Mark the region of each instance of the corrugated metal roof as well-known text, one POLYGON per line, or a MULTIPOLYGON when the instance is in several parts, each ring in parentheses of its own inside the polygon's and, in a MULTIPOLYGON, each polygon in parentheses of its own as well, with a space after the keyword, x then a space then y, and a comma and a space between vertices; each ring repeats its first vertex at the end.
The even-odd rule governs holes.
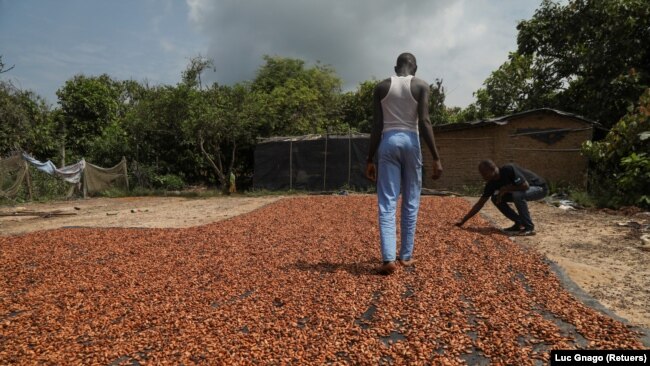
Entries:
MULTIPOLYGON (((579 115, 549 108, 541 108, 530 110, 493 118, 469 122, 453 123, 441 125, 433 126, 434 132, 441 131, 459 130, 496 125, 506 125, 510 120, 536 114, 552 114, 572 118, 593 126, 601 126, 598 122, 593 121, 579 115)), ((291 136, 280 136, 264 138, 258 138, 258 143, 280 142, 299 141, 306 141, 323 139, 326 135, 322 134, 309 134, 311 135, 291 136)), ((328 139, 368 138, 370 134, 364 133, 352 133, 351 135, 343 134, 327 135, 328 139)))
POLYGON ((548 108, 541 108, 539 109, 530 110, 508 115, 482 120, 469 122, 455 123, 433 126, 434 131, 443 131, 467 129, 493 125, 506 125, 510 120, 536 114, 552 114, 572 118, 588 124, 598 126, 599 123, 578 115, 566 112, 548 108))
POLYGON ((362 133, 353 133, 351 134, 334 134, 330 135, 320 134, 314 134, 298 136, 279 136, 264 138, 258 138, 258 143, 280 142, 299 141, 307 141, 323 139, 327 136, 328 139, 344 139, 353 138, 351 139, 360 138, 369 138, 370 134, 362 133))

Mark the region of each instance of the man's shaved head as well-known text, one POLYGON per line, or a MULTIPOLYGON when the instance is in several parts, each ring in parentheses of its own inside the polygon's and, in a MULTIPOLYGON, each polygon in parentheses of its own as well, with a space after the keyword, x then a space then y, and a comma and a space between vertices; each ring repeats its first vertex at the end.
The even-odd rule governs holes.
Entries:
POLYGON ((398 56, 396 63, 397 68, 404 67, 404 66, 417 67, 416 59, 414 55, 410 53, 403 53, 398 56))
POLYGON ((491 160, 487 159, 480 162, 478 166, 479 171, 484 180, 488 181, 497 178, 499 174, 499 170, 496 164, 491 160))
POLYGON ((482 161, 478 164, 479 171, 491 170, 498 166, 491 160, 487 159, 482 161))

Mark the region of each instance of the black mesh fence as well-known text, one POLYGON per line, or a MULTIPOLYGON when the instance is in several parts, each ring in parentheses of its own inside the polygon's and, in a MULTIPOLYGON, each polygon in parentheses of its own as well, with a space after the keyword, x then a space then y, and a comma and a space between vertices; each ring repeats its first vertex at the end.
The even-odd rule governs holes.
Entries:
POLYGON ((348 135, 309 136, 290 138, 275 138, 263 140, 255 147, 255 168, 253 182, 254 188, 272 190, 285 190, 290 189, 316 191, 328 191, 346 188, 356 190, 366 190, 373 184, 364 177, 365 161, 369 146, 369 136, 364 134, 348 135))

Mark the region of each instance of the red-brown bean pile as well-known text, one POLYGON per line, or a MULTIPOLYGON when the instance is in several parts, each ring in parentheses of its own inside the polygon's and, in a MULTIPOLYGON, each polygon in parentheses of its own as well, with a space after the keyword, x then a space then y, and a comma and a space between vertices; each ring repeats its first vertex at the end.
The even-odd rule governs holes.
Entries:
POLYGON ((476 216, 463 230, 452 225, 469 207, 463 199, 432 197, 422 198, 415 248, 416 265, 386 277, 375 274, 380 261, 376 198, 369 196, 324 196, 285 199, 245 215, 199 227, 184 229, 62 229, 0 239, 0 364, 105 365, 169 364, 488 364, 540 365, 553 348, 643 348, 638 335, 628 327, 583 305, 568 293, 540 255, 520 247, 476 216))

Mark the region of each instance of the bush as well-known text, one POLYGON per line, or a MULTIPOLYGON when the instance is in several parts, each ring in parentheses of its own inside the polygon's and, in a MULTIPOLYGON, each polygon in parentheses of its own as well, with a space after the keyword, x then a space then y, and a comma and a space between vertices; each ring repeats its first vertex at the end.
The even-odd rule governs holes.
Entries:
POLYGON ((584 207, 594 207, 595 205, 594 198, 586 191, 578 189, 573 190, 569 190, 568 197, 574 202, 584 207))
POLYGON ((587 141, 583 145, 583 153, 591 160, 593 169, 590 175, 590 192, 594 197, 598 205, 617 208, 621 206, 634 205, 650 209, 650 153, 650 89, 646 89, 637 106, 612 127, 604 140, 596 142, 587 141))
POLYGON ((129 181, 133 186, 133 188, 138 187, 148 189, 152 188, 152 183, 156 175, 154 167, 142 164, 133 159, 128 170, 129 177, 129 181))
POLYGON ((39 201, 45 200, 60 199, 67 197, 68 192, 72 189, 73 185, 64 181, 60 178, 40 171, 30 166, 30 171, 32 182, 33 199, 39 201))
POLYGON ((133 161, 130 166, 129 173, 129 183, 130 181, 134 189, 141 188, 146 191, 157 190, 181 190, 186 187, 186 183, 182 176, 174 174, 160 174, 160 169, 150 165, 139 163, 137 161, 133 161))
POLYGON ((154 187, 166 190, 181 190, 185 187, 185 183, 182 178, 176 175, 172 174, 167 174, 163 175, 157 175, 153 177, 153 183, 154 187))

